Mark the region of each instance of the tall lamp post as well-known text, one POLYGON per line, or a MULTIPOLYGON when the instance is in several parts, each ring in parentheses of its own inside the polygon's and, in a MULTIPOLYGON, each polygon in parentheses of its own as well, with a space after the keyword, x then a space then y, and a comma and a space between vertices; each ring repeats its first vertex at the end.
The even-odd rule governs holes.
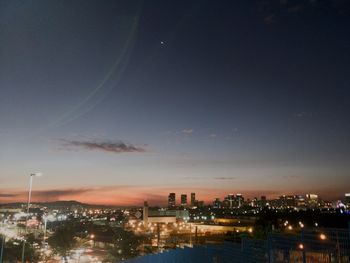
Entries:
POLYGON ((1 252, 0 257, 0 263, 3 263, 3 256, 4 250, 4 246, 6 239, 5 234, 2 234, 2 239, 1 250, 0 254, 1 252))
MULTIPOLYGON (((42 174, 38 172, 36 173, 31 173, 30 176, 29 190, 28 195, 27 209, 26 213, 25 224, 25 235, 27 234, 27 224, 29 212, 30 204, 31 200, 31 196, 33 180, 34 177, 38 177, 42 175, 42 174)), ((22 263, 24 263, 25 248, 26 240, 24 236, 23 242, 22 253, 22 263)))

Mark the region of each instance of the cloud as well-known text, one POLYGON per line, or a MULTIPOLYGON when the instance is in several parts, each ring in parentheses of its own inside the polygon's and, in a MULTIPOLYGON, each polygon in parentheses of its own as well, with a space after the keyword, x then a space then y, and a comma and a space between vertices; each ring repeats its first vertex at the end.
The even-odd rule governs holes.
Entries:
POLYGON ((187 134, 192 134, 194 131, 194 129, 184 129, 180 132, 187 134))
MULTIPOLYGON (((126 185, 109 185, 111 186, 92 187, 70 188, 65 188, 38 190, 34 190, 32 193, 32 202, 49 202, 63 200, 76 200, 84 202, 92 203, 101 201, 101 204, 110 202, 116 199, 116 195, 112 198, 110 197, 117 193, 120 195, 123 191, 125 197, 133 187, 126 185), (104 195, 104 199, 100 199, 103 197, 104 195)), ((28 191, 18 190, 11 189, 8 193, 4 194, 0 194, 0 201, 11 202, 26 202, 28 191)))
POLYGON ((207 180, 213 180, 211 179, 218 180, 235 180, 236 178, 232 176, 227 176, 215 177, 211 177, 195 176, 185 176, 181 178, 184 178, 182 179, 193 180, 202 180, 200 181, 207 180))
POLYGON ((237 178, 233 177, 214 177, 215 180, 234 180, 237 178))
POLYGON ((306 112, 301 112, 294 114, 295 117, 299 117, 300 118, 306 116, 306 112))
POLYGON ((212 138, 216 138, 217 136, 217 134, 210 134, 209 137, 212 138))
POLYGON ((104 141, 106 142, 90 141, 65 140, 61 140, 64 142, 64 146, 68 148, 72 147, 75 148, 80 148, 90 150, 97 150, 112 153, 124 153, 139 152, 143 152, 147 151, 144 148, 135 146, 131 144, 125 143, 121 141, 114 142, 104 141))
POLYGON ((68 196, 77 195, 83 194, 95 190, 92 188, 80 188, 76 189, 59 189, 45 190, 41 190, 33 191, 33 195, 35 195, 35 197, 40 199, 42 198, 48 200, 57 199, 57 200, 61 198, 62 197, 68 196))
POLYGON ((17 194, 0 194, 0 198, 11 198, 16 197, 19 195, 17 194))

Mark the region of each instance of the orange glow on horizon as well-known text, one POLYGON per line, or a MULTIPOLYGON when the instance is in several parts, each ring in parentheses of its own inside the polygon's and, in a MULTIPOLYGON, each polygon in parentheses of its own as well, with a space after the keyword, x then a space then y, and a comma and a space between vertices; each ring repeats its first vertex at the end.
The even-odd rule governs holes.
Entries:
MULTIPOLYGON (((32 202, 47 202, 73 200, 90 204, 130 206, 141 206, 146 199, 150 205, 167 205, 168 195, 171 191, 176 193, 177 204, 180 202, 180 195, 184 193, 188 195, 188 200, 189 200, 191 192, 196 192, 196 200, 201 200, 205 202, 205 204, 211 204, 215 198, 219 198, 222 200, 230 193, 234 193, 239 192, 231 189, 205 188, 201 188, 195 189, 187 187, 170 188, 157 186, 152 188, 143 186, 107 186, 103 187, 79 188, 52 189, 46 190, 37 189, 33 190, 32 197, 32 202)), ((16 189, 12 189, 5 192, 9 195, 7 196, 3 195, 0 199, 0 203, 23 202, 27 202, 27 192, 16 189)), ((264 195, 270 198, 277 198, 281 193, 266 192, 262 192, 250 190, 245 191, 239 190, 245 198, 252 198, 256 196, 264 195)))

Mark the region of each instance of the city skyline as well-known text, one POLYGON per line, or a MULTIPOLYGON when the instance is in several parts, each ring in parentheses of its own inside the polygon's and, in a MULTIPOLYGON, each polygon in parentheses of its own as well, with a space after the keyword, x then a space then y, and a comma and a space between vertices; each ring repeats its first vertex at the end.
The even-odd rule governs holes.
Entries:
POLYGON ((214 6, 208 1, 181 1, 174 3, 147 1, 78 1, 62 3, 58 1, 7 1, 0 2, 0 109, 0 203, 26 201, 30 173, 40 171, 44 176, 33 179, 33 201, 76 200, 87 203, 122 205, 140 205, 145 200, 153 204, 166 204, 169 193, 186 194, 188 204, 193 191, 197 198, 209 203, 230 193, 240 193, 251 198, 258 196, 277 197, 283 194, 300 194, 313 193, 330 200, 341 198, 350 191, 349 171, 350 143, 349 101, 350 67, 350 37, 349 4, 344 1, 261 1, 224 2, 214 6))

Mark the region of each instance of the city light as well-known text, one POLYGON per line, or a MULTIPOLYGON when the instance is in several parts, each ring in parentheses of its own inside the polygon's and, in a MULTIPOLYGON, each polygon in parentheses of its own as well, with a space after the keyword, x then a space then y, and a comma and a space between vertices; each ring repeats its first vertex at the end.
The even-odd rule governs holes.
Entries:
POLYGON ((321 240, 326 240, 327 238, 327 236, 325 234, 321 233, 319 237, 320 237, 321 240))

